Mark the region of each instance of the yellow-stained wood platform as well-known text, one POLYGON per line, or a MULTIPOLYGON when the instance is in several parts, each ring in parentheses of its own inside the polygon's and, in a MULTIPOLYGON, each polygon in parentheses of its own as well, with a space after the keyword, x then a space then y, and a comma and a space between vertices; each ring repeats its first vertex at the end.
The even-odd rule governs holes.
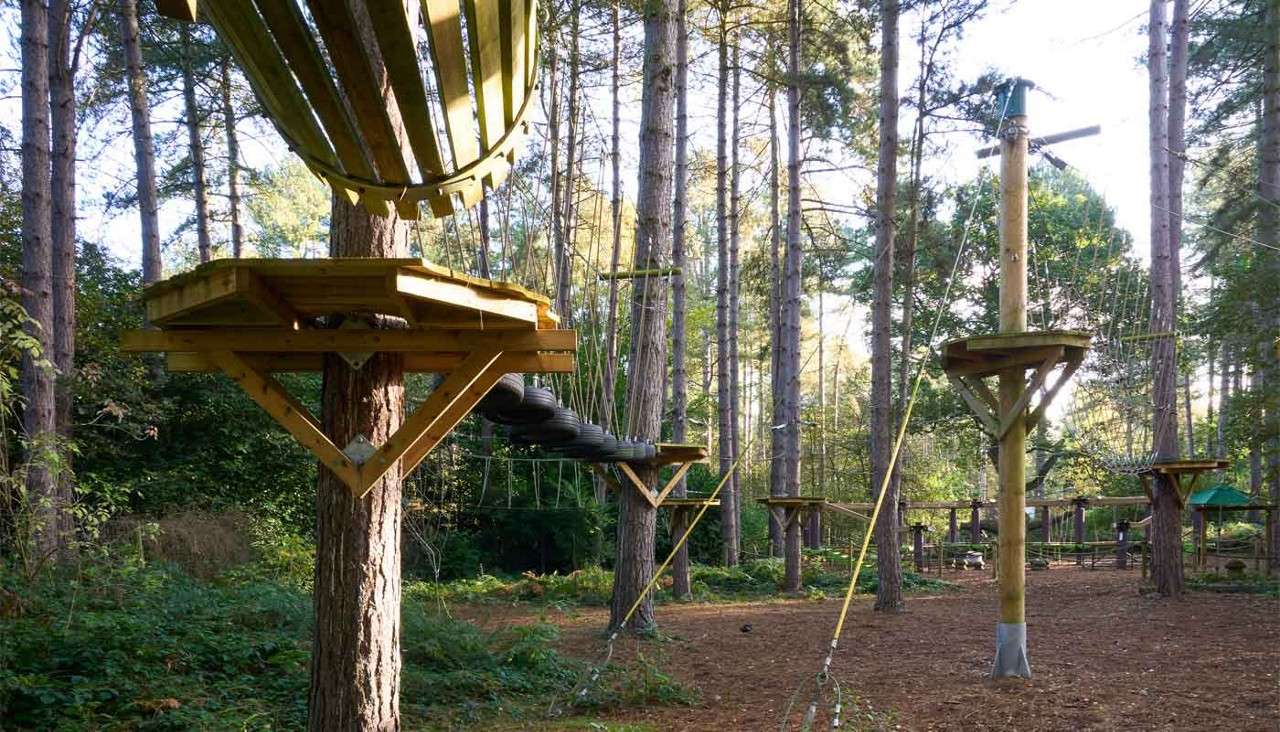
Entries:
POLYGON ((362 496, 399 460, 403 473, 409 473, 461 421, 505 373, 573 371, 576 332, 557 328, 558 319, 544 298, 516 286, 468 277, 416 259, 219 260, 147 288, 142 294, 151 322, 160 328, 123 333, 122 349, 129 352, 166 352, 170 368, 179 371, 222 371, 238 383, 243 390, 347 485, 355 496, 362 496), (360 449, 342 449, 324 434, 320 422, 273 378, 272 371, 320 371, 326 354, 340 354, 351 369, 360 369, 369 353, 401 352, 407 371, 442 372, 444 379, 383 445, 360 449), (405 327, 397 329, 347 328, 370 314, 402 318, 405 327))
POLYGON ((455 210, 455 195, 469 208, 506 178, 530 129, 529 115, 537 104, 538 12, 536 0, 423 0, 418 24, 412 24, 402 3, 351 3, 333 0, 157 0, 157 11, 174 19, 208 21, 242 69, 263 108, 293 152, 338 193, 382 215, 394 208, 402 218, 417 218, 419 202, 426 202, 435 216, 446 216, 455 210), (355 30, 364 23, 372 30, 370 39, 355 30), (370 59, 382 59, 378 70, 370 59))
POLYGON ((779 511, 783 514, 781 524, 784 528, 789 527, 792 523, 801 521, 805 515, 815 511, 820 512, 828 508, 829 502, 824 497, 798 496, 766 496, 768 497, 757 498, 756 502, 764 505, 772 511, 779 511))
POLYGON ((1031 432, 1043 417, 1046 409, 1061 388, 1080 366, 1090 345, 1091 336, 1084 332, 1053 330, 985 335, 953 340, 944 344, 942 351, 942 367, 951 382, 985 430, 997 440, 1002 439, 1017 421, 1017 417, 1030 410, 1026 417, 1025 430, 1031 432), (1014 371, 1024 371, 1035 369, 1021 397, 1007 414, 1001 413, 996 395, 982 379, 1014 371), (1055 381, 1049 383, 1049 377, 1059 365, 1064 366, 1055 381), (1031 409, 1031 400, 1043 389, 1043 394, 1035 407, 1031 409))

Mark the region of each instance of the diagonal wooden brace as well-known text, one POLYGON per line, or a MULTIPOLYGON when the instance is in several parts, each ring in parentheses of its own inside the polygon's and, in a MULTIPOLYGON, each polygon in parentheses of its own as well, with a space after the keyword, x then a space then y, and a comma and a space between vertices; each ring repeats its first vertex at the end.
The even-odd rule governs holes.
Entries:
POLYGON ((617 464, 620 471, 628 478, 631 483, 653 508, 657 508, 659 503, 643 481, 639 477, 628 463, 621 462, 617 464))
POLYGON ((484 350, 471 353, 436 387, 425 401, 402 423, 400 427, 361 467, 361 485, 357 495, 362 496, 403 456, 402 474, 411 472, 426 456, 470 411, 504 374, 496 365, 502 352, 495 350, 484 350))
POLYGON ((359 469, 328 437, 306 407, 298 402, 273 378, 249 364, 239 354, 229 351, 213 351, 209 357, 257 403, 351 489, 354 493, 359 491, 360 481, 359 469))
POLYGON ((671 478, 670 478, 654 500, 655 507, 660 506, 671 491, 672 492, 691 467, 693 463, 685 462, 680 465, 671 478))
POLYGON ((1073 375, 1082 363, 1083 354, 1079 354, 1079 356, 1066 361, 1064 369, 1055 382, 1045 393, 1035 408, 1027 418, 1026 427, 1028 434, 1035 428, 1043 417, 1047 408, 1052 402, 1061 388, 1073 375))
MULTIPOLYGON (((966 378, 958 377, 948 372, 947 377, 983 427, 985 431, 994 436, 999 433, 999 426, 994 418, 991 406, 977 395, 966 378)), ((985 389, 985 384, 975 379, 976 383, 985 389)))
POLYGON ((1012 427, 1017 423, 1018 419, 1028 407, 1031 399, 1038 390, 1042 388, 1050 372, 1058 365, 1064 350, 1061 346, 1051 351, 1036 370, 1031 380, 1026 386, 1019 398, 1007 413, 1001 414, 1000 429, 996 438, 1001 441, 1012 427))

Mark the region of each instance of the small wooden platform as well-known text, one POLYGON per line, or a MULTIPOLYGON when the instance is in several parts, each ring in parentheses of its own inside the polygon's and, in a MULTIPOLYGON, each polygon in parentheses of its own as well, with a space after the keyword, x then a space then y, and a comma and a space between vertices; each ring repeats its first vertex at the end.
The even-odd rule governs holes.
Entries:
POLYGON ((1148 499, 1153 499, 1153 482, 1156 476, 1166 476, 1175 488, 1175 496, 1180 510, 1185 507, 1186 500, 1195 490, 1195 484, 1203 473, 1226 469, 1230 462, 1220 459, 1167 459, 1154 462, 1139 474, 1148 499))
POLYGON ((1091 335, 1082 332, 1053 330, 985 335, 953 340, 943 345, 942 366, 952 384, 970 408, 984 429, 998 441, 1003 439, 1021 414, 1030 409, 1025 421, 1026 432, 1032 431, 1043 417, 1046 409, 1061 388, 1080 366, 1090 345, 1091 335), (996 394, 983 382, 984 378, 1014 371, 1020 373, 1030 369, 1035 370, 1020 399, 1006 415, 1001 412, 996 394), (1053 383, 1047 382, 1051 374, 1060 365, 1064 367, 1053 383), (1043 389, 1043 393, 1037 406, 1031 408, 1030 400, 1043 389))
POLYGON ((720 499, 694 498, 687 498, 667 497, 659 507, 678 509, 697 508, 705 506, 716 507, 720 505, 720 499))
POLYGON ((122 350, 134 352, 165 352, 174 371, 223 371, 359 497, 399 461, 403 473, 411 472, 505 374, 573 370, 576 332, 557 329, 558 318, 550 311, 547 299, 516 286, 468 277, 415 259, 350 259, 308 260, 218 260, 147 288, 142 295, 150 319, 159 329, 131 331, 122 335, 122 350), (328 353, 340 355, 350 370, 358 371, 373 353, 402 353, 407 371, 437 371, 446 377, 381 447, 357 439, 344 448, 333 443, 321 428, 321 423, 270 374, 279 371, 319 371, 328 353), (407 326, 400 329, 374 329, 367 322, 371 314, 401 317, 407 326))
MULTIPOLYGON (((694 464, 707 462, 707 454, 705 446, 685 443, 657 443, 655 457, 646 460, 617 463, 617 468, 629 484, 644 497, 653 508, 658 508, 674 500, 686 500, 670 497, 671 493, 694 464), (632 464, 659 467, 671 465, 677 466, 673 474, 658 492, 650 491, 633 469, 632 464)), ((589 463, 590 468, 611 487, 617 490, 622 490, 621 484, 608 470, 603 464, 589 463)))

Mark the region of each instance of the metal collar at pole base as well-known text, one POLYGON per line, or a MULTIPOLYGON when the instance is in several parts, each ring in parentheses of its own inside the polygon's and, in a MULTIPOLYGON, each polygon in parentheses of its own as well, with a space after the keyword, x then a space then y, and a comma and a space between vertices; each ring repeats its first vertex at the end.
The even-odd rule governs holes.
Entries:
POLYGON ((992 678, 1002 678, 1013 677, 1030 678, 1031 674, 1028 661, 1026 641, 1026 623, 998 623, 996 634, 996 655, 992 673, 992 678))

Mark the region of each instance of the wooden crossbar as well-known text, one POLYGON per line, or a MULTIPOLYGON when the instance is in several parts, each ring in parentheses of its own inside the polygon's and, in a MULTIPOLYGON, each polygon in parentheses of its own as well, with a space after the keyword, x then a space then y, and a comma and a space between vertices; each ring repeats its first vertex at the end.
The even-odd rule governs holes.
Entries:
POLYGON ((123 332, 121 340, 122 350, 132 352, 201 352, 222 351, 279 353, 283 352, 306 353, 377 351, 382 352, 455 353, 487 348, 516 352, 541 351, 572 351, 576 349, 576 332, 571 330, 483 331, 411 330, 292 330, 265 328, 222 329, 200 330, 137 330, 123 332))

